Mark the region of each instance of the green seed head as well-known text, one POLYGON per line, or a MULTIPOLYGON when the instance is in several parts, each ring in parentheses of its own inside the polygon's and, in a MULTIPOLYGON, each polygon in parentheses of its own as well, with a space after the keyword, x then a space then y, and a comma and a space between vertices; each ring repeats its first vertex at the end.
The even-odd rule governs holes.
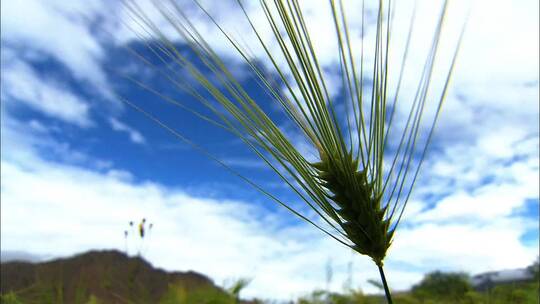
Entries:
POLYGON ((434 67, 448 3, 443 1, 426 61, 420 74, 415 96, 410 102, 410 110, 400 113, 403 96, 399 94, 415 18, 412 14, 400 66, 394 67, 390 57, 393 10, 392 1, 374 1, 378 8, 373 59, 365 55, 365 47, 357 48, 350 34, 344 4, 340 1, 330 1, 328 13, 334 25, 343 90, 341 96, 332 96, 328 90, 330 84, 312 41, 311 31, 304 21, 302 5, 296 0, 261 0, 260 5, 278 49, 267 42, 243 4, 238 0, 238 6, 255 36, 253 42, 265 50, 255 58, 201 5, 195 1, 200 10, 231 44, 258 80, 261 88, 283 112, 285 116, 319 153, 321 162, 311 163, 275 119, 274 113, 260 106, 267 101, 261 95, 252 96, 229 68, 226 59, 220 56, 177 3, 173 0, 152 2, 161 15, 175 31, 196 58, 186 55, 134 0, 125 0, 125 4, 134 20, 139 20, 142 33, 149 33, 156 41, 148 46, 167 65, 189 72, 190 78, 198 83, 200 90, 178 81, 133 49, 129 50, 153 68, 163 73, 173 86, 190 95, 208 111, 208 115, 134 80, 137 84, 167 101, 240 138, 252 152, 264 161, 299 198, 316 213, 320 221, 309 218, 250 179, 235 171, 206 150, 137 105, 125 99, 121 100, 197 150, 202 152, 293 213, 344 245, 370 257, 381 267, 414 185, 445 98, 463 34, 461 33, 439 98, 435 100, 435 111, 426 111, 434 67), (394 122, 394 112, 406 122, 404 128, 394 122), (267 63, 272 77, 257 63, 261 59, 267 63), (402 138, 397 142, 387 143, 394 138, 402 138), (369 85, 371 94, 363 91, 369 85), (395 86, 395 93, 387 90, 395 86), (366 82, 368 72, 372 79, 366 82))
POLYGON ((340 224, 349 240, 353 242, 353 248, 358 252, 369 256, 378 264, 382 263, 391 242, 392 234, 389 230, 389 221, 384 219, 385 210, 381 206, 381 196, 376 193, 372 183, 368 182, 367 174, 363 170, 358 172, 358 161, 353 158, 350 153, 343 159, 336 155, 328 155, 321 152, 321 162, 311 164, 316 170, 320 185, 327 190, 334 209, 341 219, 340 224))

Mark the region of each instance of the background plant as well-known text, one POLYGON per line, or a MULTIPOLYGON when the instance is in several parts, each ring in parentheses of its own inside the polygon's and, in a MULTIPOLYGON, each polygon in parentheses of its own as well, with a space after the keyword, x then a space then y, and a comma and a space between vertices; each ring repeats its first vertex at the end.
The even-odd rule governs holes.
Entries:
POLYGON ((445 273, 438 271, 426 275, 423 280, 412 288, 412 292, 414 296, 420 299, 429 298, 433 299, 457 301, 465 297, 467 293, 473 290, 467 275, 462 273, 445 273))

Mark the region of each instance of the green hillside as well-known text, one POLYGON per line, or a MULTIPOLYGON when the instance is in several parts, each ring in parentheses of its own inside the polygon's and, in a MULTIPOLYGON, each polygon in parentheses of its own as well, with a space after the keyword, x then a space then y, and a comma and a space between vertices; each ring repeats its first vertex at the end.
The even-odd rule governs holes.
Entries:
POLYGON ((25 262, 15 262, 3 263, 1 267, 1 284, 2 303, 76 303, 190 303, 233 303, 233 298, 220 288, 215 285, 209 278, 194 272, 174 272, 170 273, 154 267, 144 260, 138 257, 129 257, 117 251, 93 251, 69 258, 34 264, 25 262))

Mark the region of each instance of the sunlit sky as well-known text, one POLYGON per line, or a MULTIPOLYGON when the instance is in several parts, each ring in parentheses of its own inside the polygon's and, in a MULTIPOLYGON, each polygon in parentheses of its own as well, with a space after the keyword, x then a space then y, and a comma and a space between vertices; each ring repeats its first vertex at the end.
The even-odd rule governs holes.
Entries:
MULTIPOLYGON (((197 104, 188 95, 175 92, 163 78, 127 52, 126 45, 144 51, 144 42, 125 25, 134 25, 120 1, 2 0, 1 13, 1 245, 2 255, 27 253, 41 259, 67 256, 92 249, 126 249, 124 234, 129 222, 145 218, 155 226, 143 244, 135 238, 128 238, 127 250, 133 255, 142 248, 142 255, 155 266, 169 270, 194 270, 210 276, 217 284, 242 276, 253 280, 242 295, 287 300, 326 286, 325 272, 329 262, 334 270, 330 288, 339 292, 352 272, 352 285, 370 293, 378 291, 365 281, 378 278, 378 270, 368 257, 357 255, 290 213, 205 156, 179 140, 118 100, 118 95, 137 103, 244 175, 297 207, 300 201, 239 140, 180 109, 166 103, 119 75, 134 77, 188 104, 197 104)), ((451 1, 447 35, 455 38, 470 6, 470 16, 457 67, 433 144, 386 261, 389 284, 394 290, 405 290, 433 269, 473 273, 528 266, 538 257, 539 237, 539 5, 537 0, 503 1, 451 1)), ((340 79, 331 72, 336 70, 334 35, 327 1, 304 1, 303 6, 321 62, 337 95, 340 90, 340 79)), ((180 1, 195 23, 232 68, 250 94, 262 102, 271 101, 259 91, 248 70, 210 21, 197 11, 192 1, 180 1)), ((211 14, 232 33, 251 44, 253 37, 234 1, 203 1, 211 14)), ((441 3, 418 0, 418 47, 429 34, 441 3)), ((360 1, 345 1, 353 35, 359 33, 360 1)), ((257 24, 262 26, 266 20, 255 0, 247 9, 257 24)), ((423 54, 412 46, 410 81, 417 81, 414 71, 423 54)), ((366 45, 373 39, 373 18, 366 18, 366 45)), ((441 62, 449 62, 450 43, 441 50, 441 62)), ((265 31, 264 36, 275 51, 276 44, 265 31)), ((398 20, 395 31, 402 34, 405 27, 398 20)), ((403 43, 403 36, 396 35, 395 41, 403 43)), ((406 10, 400 20, 411 12, 406 10)))

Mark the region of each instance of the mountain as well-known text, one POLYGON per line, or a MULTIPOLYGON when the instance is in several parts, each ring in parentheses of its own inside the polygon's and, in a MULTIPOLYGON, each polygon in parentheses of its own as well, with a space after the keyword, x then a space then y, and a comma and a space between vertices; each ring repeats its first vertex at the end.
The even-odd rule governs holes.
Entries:
POLYGON ((0 264, 0 293, 2 297, 2 303, 154 303, 200 303, 194 299, 198 295, 207 298, 223 299, 211 303, 231 303, 231 298, 225 291, 218 287, 207 277, 195 272, 167 272, 161 269, 157 269, 147 262, 139 257, 130 257, 118 251, 91 251, 86 253, 67 258, 38 263, 22 262, 14 261, 0 264))
POLYGON ((46 256, 34 255, 34 254, 23 251, 0 251, 0 263, 5 263, 15 261, 19 261, 32 262, 34 263, 39 262, 44 260, 48 257, 46 256))

